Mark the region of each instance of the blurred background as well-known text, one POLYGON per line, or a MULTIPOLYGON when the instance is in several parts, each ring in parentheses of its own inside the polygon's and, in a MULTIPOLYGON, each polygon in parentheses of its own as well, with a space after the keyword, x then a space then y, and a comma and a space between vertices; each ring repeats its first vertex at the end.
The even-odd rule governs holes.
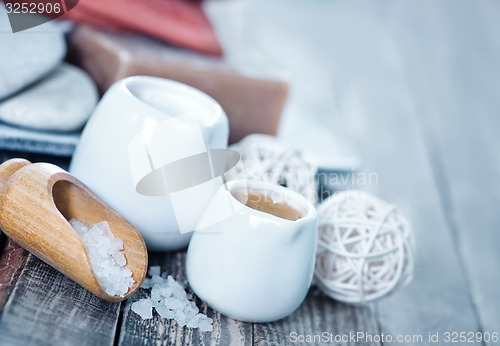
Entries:
MULTIPOLYGON (((291 94, 279 132, 285 141, 308 150, 312 146, 323 146, 317 159, 320 166, 336 155, 336 164, 354 168, 359 161, 362 172, 378 172, 378 185, 361 187, 392 201, 411 218, 416 235, 418 263, 414 282, 402 291, 377 305, 377 312, 383 329, 411 332, 435 328, 468 330, 476 323, 484 331, 497 329, 500 321, 499 265, 500 185, 497 181, 500 171, 500 3, 493 1, 380 1, 376 2, 342 1, 262 1, 258 4, 253 1, 242 5, 241 41, 254 48, 271 63, 287 69, 291 82, 291 94)), ((213 8, 223 4, 212 2, 213 8)))
MULTIPOLYGON (((476 119, 467 136, 482 136, 484 131, 499 130, 480 123, 492 123, 499 113, 500 91, 498 76, 500 49, 498 17, 500 13, 498 1, 425 1, 416 3, 404 1, 353 2, 343 1, 214 1, 206 3, 206 8, 226 51, 226 57, 244 70, 249 65, 259 69, 268 68, 283 72, 291 83, 291 92, 280 128, 280 135, 291 143, 307 135, 308 141, 318 139, 302 129, 309 128, 311 122, 321 124, 315 131, 335 129, 342 137, 361 137, 369 131, 364 116, 385 119, 387 113, 400 114, 399 121, 403 122, 409 115, 414 121, 454 114, 451 119, 476 119)), ((338 150, 331 146, 330 151, 338 150)))

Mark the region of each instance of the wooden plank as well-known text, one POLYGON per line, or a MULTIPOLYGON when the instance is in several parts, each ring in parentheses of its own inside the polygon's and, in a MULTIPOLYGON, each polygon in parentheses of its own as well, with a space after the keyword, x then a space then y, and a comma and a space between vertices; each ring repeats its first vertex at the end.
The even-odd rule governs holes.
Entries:
POLYGON ((6 241, 0 254, 0 314, 2 313, 4 306, 16 283, 26 262, 29 253, 23 249, 10 239, 6 241))
MULTIPOLYGON (((202 332, 197 329, 193 330, 186 327, 180 327, 175 321, 162 318, 155 313, 153 319, 143 320, 130 309, 132 303, 146 296, 145 290, 141 290, 126 302, 123 313, 123 319, 119 339, 119 345, 226 345, 252 345, 252 324, 243 323, 224 316, 211 309, 197 298, 196 302, 201 312, 206 314, 214 320, 214 330, 210 332, 202 332)), ((149 262, 151 266, 159 265, 162 271, 171 275, 177 280, 187 285, 187 281, 185 273, 185 251, 170 253, 150 253, 149 262)))
MULTIPOLYGON (((428 30, 422 34, 423 38, 413 51, 407 51, 410 60, 417 50, 429 52, 423 60, 411 60, 413 67, 411 74, 412 88, 420 93, 421 126, 426 137, 427 147, 440 193, 442 206, 447 212, 447 222, 454 237, 454 242, 461 253, 468 280, 483 332, 500 332, 500 273, 498 269, 500 262, 500 239, 499 224, 500 186, 497 181, 500 176, 500 96, 500 67, 498 63, 500 56, 500 43, 498 39, 500 28, 498 3, 457 1, 452 4, 453 9, 448 16, 432 17, 427 22, 428 30), (431 71, 441 71, 434 75, 431 71)), ((434 3, 433 13, 442 13, 451 9, 440 4, 434 3)), ((491 341, 486 344, 497 344, 491 341)))
POLYGON ((321 293, 318 288, 312 287, 304 303, 293 314, 282 320, 272 323, 254 324, 254 345, 282 345, 286 344, 311 345, 333 344, 338 345, 380 345, 380 343, 369 340, 357 342, 350 338, 358 332, 362 332, 374 336, 379 334, 374 314, 370 306, 359 307, 342 303, 335 301, 321 293))
POLYGON ((110 303, 96 297, 32 255, 30 255, 15 287, 4 309, 0 322, 0 345, 90 345, 113 345, 120 307, 120 303, 110 303))

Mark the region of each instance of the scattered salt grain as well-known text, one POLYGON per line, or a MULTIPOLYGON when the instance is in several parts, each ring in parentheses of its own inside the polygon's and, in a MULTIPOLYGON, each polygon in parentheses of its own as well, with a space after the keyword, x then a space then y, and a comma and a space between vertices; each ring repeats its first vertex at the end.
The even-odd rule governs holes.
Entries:
POLYGON ((159 315, 163 317, 168 319, 172 319, 175 317, 175 313, 174 311, 169 309, 164 306, 160 305, 159 305, 155 307, 155 309, 159 315))
POLYGON ((147 299, 141 299, 138 301, 133 303, 132 306, 132 310, 136 313, 140 315, 142 319, 150 319, 153 317, 152 310, 153 306, 151 302, 151 300, 146 298, 147 299))
POLYGON ((168 319, 175 319, 180 326, 186 326, 189 328, 198 328, 204 331, 213 331, 213 320, 205 315, 200 313, 198 308, 194 302, 189 300, 193 295, 187 294, 182 284, 176 281, 172 276, 167 276, 165 272, 160 275, 160 267, 156 266, 151 266, 148 273, 152 277, 146 279, 141 287, 147 289, 151 288, 151 296, 133 303, 131 309, 143 319, 147 319, 152 318, 153 307, 159 315, 168 319))
POLYGON ((182 301, 176 298, 172 297, 168 297, 170 298, 165 298, 164 301, 165 306, 173 310, 183 309, 184 306, 182 301))
POLYGON ((124 248, 122 240, 114 236, 106 220, 90 226, 83 222, 73 219, 69 223, 81 239, 87 252, 93 270, 99 283, 108 295, 124 297, 135 281, 132 277, 132 272, 125 266, 127 262, 123 253, 121 252, 124 248))
POLYGON ((159 266, 151 266, 148 272, 149 275, 152 276, 160 276, 160 272, 161 270, 159 266))

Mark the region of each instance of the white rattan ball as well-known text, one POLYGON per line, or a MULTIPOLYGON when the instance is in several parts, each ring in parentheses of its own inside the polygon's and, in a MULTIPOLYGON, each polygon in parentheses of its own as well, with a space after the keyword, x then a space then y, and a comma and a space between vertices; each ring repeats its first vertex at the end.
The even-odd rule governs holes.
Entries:
POLYGON ((289 148, 285 145, 277 138, 272 136, 260 134, 253 134, 246 137, 241 141, 230 147, 240 153, 243 162, 244 172, 239 172, 242 178, 266 182, 270 182, 282 185, 301 194, 313 203, 317 203, 317 196, 318 186, 315 178, 316 170, 312 165, 305 160, 300 152, 289 148))
POLYGON ((319 216, 319 235, 315 274, 315 281, 324 292, 333 298, 348 303, 366 303, 384 296, 411 280, 413 271, 413 237, 410 225, 404 217, 397 211, 395 207, 371 195, 361 191, 349 191, 335 194, 323 202, 318 208, 319 216))

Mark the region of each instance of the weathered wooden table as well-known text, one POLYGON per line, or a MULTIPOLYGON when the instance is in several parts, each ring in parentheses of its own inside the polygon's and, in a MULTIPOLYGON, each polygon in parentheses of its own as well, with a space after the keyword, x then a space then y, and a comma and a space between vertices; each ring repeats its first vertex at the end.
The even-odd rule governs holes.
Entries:
MULTIPOLYGON (((375 336, 384 334, 422 336, 424 344, 428 344, 428 333, 440 332, 441 342, 445 332, 498 332, 500 328, 500 303, 498 286, 500 255, 498 250, 500 235, 494 228, 498 226, 498 207, 500 200, 498 185, 493 184, 500 170, 497 151, 500 146, 500 137, 493 129, 500 129, 500 118, 488 118, 488 125, 471 117, 434 117, 423 114, 400 114, 383 122, 372 116, 363 118, 371 130, 369 136, 362 141, 368 169, 379 173, 379 190, 384 197, 399 204, 412 220, 417 240, 417 263, 414 281, 407 287, 380 302, 362 307, 351 306, 334 301, 313 288, 299 310, 284 320, 275 323, 261 324, 242 323, 220 315, 197 299, 200 309, 214 319, 214 332, 205 333, 180 327, 174 322, 156 316, 151 320, 143 321, 130 310, 131 303, 145 295, 141 291, 128 301, 121 303, 107 303, 94 296, 36 258, 2 238, 0 297, 0 345, 115 345, 186 344, 259 345, 292 343, 294 336, 319 334, 326 332, 338 335, 361 332, 375 336), (384 150, 376 150, 371 143, 377 141, 384 150), (481 169, 476 165, 478 155, 483 157, 481 169), (397 125, 397 131, 390 131, 387 123, 397 125), (454 127, 448 126, 448 121, 454 121, 454 127)), ((172 253, 153 253, 150 257, 150 265, 158 265, 177 279, 186 282, 184 267, 185 251, 172 253)), ((23 155, 34 161, 46 160, 65 166, 67 161, 23 155)), ((382 343, 363 339, 358 344, 378 345, 382 343)), ((1 161, 19 153, 2 153, 1 161)), ((339 344, 355 344, 349 340, 339 344)))
MULTIPOLYGON (((313 288, 300 308, 290 316, 276 323, 258 324, 242 323, 220 315, 197 299, 198 306, 214 320, 214 332, 205 333, 180 327, 174 322, 156 316, 151 320, 143 321, 130 310, 131 303, 145 294, 140 292, 127 302, 111 304, 98 299, 37 259, 0 237, 0 345, 137 345, 184 344, 259 345, 292 344, 295 337, 326 333, 342 336, 360 332, 371 335, 354 342, 350 337, 337 344, 381 345, 389 342, 378 341, 377 336, 407 337, 401 344, 430 344, 429 335, 439 334, 439 344, 445 344, 446 333, 475 332, 488 333, 500 332, 500 214, 498 210, 500 205, 500 85, 498 4, 482 2, 476 9, 471 2, 456 1, 451 6, 438 2, 418 2, 419 5, 379 2, 361 10, 349 2, 320 2, 316 15, 300 27, 295 19, 283 30, 314 31, 315 25, 328 24, 331 30, 317 30, 316 41, 333 43, 308 53, 318 58, 318 67, 327 62, 331 68, 325 75, 335 81, 332 90, 336 101, 335 110, 343 120, 342 132, 355 144, 364 161, 363 172, 376 172, 378 185, 364 187, 396 205, 411 220, 416 236, 417 261, 414 280, 406 287, 386 298, 366 306, 353 306, 334 301, 313 288), (342 18, 349 18, 349 39, 345 40, 347 22, 342 18)), ((173 253, 154 253, 150 255, 150 265, 157 265, 185 283, 184 250, 173 253)), ((34 161, 50 161, 65 167, 69 160, 7 152, 0 153, 0 161, 15 156, 23 156, 34 161)), ((287 15, 276 16, 277 5, 270 5, 269 13, 262 12, 261 34, 275 20, 286 21, 287 15)), ((301 98, 303 117, 325 110, 301 98)), ((298 9, 298 4, 278 8, 284 12, 298 9)), ((259 47, 269 55, 275 40, 272 44, 259 47)), ((313 137, 315 133, 305 133, 297 141, 313 137)), ((477 342, 473 344, 496 345, 490 338, 490 342, 477 342)))

